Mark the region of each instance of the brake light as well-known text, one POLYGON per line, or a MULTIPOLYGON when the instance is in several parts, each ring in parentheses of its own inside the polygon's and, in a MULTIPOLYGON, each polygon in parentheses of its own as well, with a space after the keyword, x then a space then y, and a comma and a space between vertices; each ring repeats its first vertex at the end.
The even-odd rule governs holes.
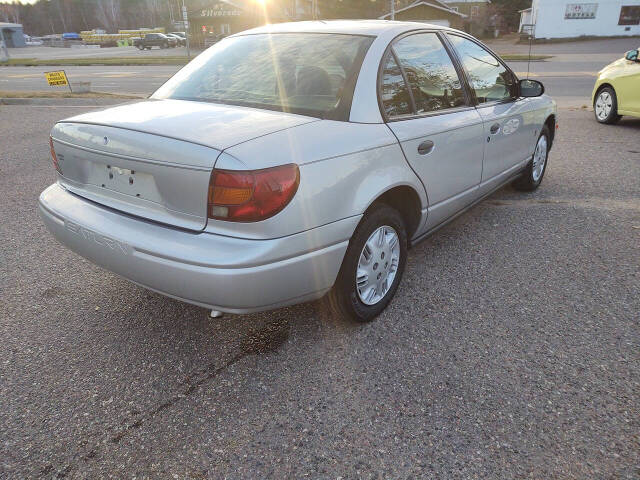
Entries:
POLYGON ((282 210, 291 201, 297 190, 300 180, 298 167, 295 163, 271 168, 249 171, 235 171, 214 169, 211 176, 208 198, 208 218, 242 222, 253 222, 263 220, 273 216, 282 210))
POLYGON ((54 167, 58 172, 58 173, 62 174, 56 154, 54 149, 52 136, 50 135, 49 139, 51 156, 54 167))

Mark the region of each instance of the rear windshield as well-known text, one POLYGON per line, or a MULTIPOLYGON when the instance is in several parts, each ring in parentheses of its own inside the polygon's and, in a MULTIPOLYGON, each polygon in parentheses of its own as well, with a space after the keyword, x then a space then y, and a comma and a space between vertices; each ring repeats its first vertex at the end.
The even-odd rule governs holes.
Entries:
POLYGON ((336 111, 349 111, 354 85, 364 57, 373 39, 365 36, 334 34, 285 33, 279 34, 261 34, 233 37, 222 40, 192 61, 153 94, 152 98, 167 98, 249 106, 301 114, 324 118, 334 118, 336 111))

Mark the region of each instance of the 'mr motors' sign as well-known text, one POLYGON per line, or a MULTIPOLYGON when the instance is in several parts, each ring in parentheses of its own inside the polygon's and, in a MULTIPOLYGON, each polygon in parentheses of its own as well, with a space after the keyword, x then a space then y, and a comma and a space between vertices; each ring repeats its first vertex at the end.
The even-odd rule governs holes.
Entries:
POLYGON ((567 4, 565 12, 565 19, 595 19, 598 7, 598 3, 571 3, 567 4))

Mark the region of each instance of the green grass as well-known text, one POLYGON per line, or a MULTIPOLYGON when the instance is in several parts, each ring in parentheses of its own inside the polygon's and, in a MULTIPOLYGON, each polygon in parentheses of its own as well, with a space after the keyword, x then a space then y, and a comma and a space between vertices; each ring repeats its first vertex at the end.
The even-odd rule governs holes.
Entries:
POLYGON ((74 93, 67 90, 65 91, 8 91, 0 90, 0 98, 133 98, 144 98, 144 96, 117 94, 102 92, 74 93))
MULTIPOLYGON (((502 54, 500 57, 506 61, 526 61, 530 58, 528 54, 502 54)), ((531 55, 531 61, 540 61, 548 59, 554 57, 550 55, 531 55)))
POLYGON ((164 56, 150 57, 130 57, 80 58, 58 59, 29 59, 19 58, 9 59, 8 62, 0 62, 1 66, 80 66, 103 65, 118 65, 122 66, 129 65, 185 65, 188 61, 187 57, 183 56, 164 56))

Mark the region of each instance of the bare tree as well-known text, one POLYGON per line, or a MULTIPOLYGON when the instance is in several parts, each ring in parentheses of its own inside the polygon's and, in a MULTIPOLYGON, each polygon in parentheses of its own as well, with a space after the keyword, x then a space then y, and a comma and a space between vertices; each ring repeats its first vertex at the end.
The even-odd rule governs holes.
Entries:
POLYGON ((96 18, 104 27, 106 29, 110 31, 114 31, 120 23, 120 0, 96 0, 96 18))

